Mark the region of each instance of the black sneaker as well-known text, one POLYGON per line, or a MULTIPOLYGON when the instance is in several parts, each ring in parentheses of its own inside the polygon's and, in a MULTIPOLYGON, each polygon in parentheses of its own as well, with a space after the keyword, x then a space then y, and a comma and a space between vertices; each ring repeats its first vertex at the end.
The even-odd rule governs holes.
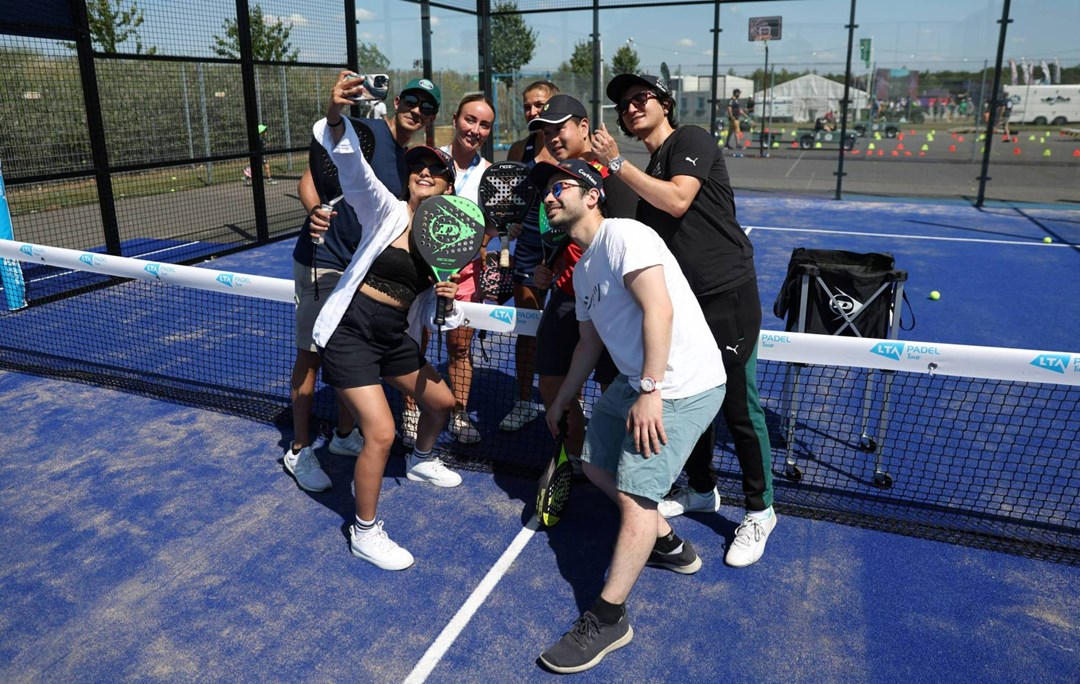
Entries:
POLYGON ((703 566, 701 560, 688 540, 683 540, 681 546, 671 553, 665 554, 653 549, 646 563, 647 566, 665 568, 681 574, 694 574, 703 566))
POLYGON ((633 639, 633 631, 625 612, 618 623, 611 625, 601 624, 596 616, 590 611, 585 611, 570 630, 556 644, 540 655, 539 659, 544 666, 556 673, 567 674, 580 672, 598 665, 608 653, 624 646, 633 639))

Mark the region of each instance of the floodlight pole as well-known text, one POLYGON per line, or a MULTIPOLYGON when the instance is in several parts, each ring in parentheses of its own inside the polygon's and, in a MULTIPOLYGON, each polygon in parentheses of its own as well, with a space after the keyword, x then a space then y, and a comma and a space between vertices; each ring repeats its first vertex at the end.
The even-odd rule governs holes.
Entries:
POLYGON ((593 74, 592 125, 594 129, 598 127, 602 121, 601 114, 601 85, 603 69, 599 20, 599 0, 593 0, 593 7, 592 11, 593 23, 592 43, 593 51, 593 74))
MULTIPOLYGON (((429 0, 421 0, 421 23, 422 45, 422 66, 423 78, 431 81, 433 76, 432 62, 431 29, 431 10, 429 0)), ((435 146, 435 123, 433 119, 426 128, 426 145, 435 146)))
MULTIPOLYGON (((480 59, 479 70, 479 85, 481 90, 490 100, 495 101, 493 81, 492 35, 491 26, 491 5, 490 0, 477 0, 478 36, 478 50, 480 59)), ((489 136, 482 146, 482 156, 486 159, 493 159, 494 153, 494 143, 493 136, 489 136)))
POLYGON ((842 187, 844 175, 845 145, 848 116, 848 108, 852 75, 851 61, 853 52, 854 32, 858 26, 855 22, 857 0, 851 0, 849 23, 846 27, 848 32, 847 54, 845 68, 844 94, 841 103, 841 123, 839 147, 838 167, 836 172, 837 182, 835 196, 836 200, 842 200, 842 187))
MULTIPOLYGON (((769 53, 769 40, 764 40, 765 50, 765 59, 763 75, 763 100, 768 100, 768 89, 769 80, 768 75, 769 53)), ((764 125, 759 133, 759 157, 763 158, 768 156, 768 149, 764 125)), ((753 97, 753 92, 750 96, 753 97)), ((763 105, 763 110, 766 108, 763 105)))
MULTIPOLYGON (((984 204, 986 183, 992 179, 987 175, 996 119, 997 101, 1001 85, 1001 72, 1008 24, 1012 22, 1010 18, 1010 8, 1011 0, 1004 0, 1002 16, 999 21, 1000 27, 999 38, 991 96, 988 102, 988 117, 982 164, 977 198, 975 206, 980 209, 984 204)), ((982 99, 986 101, 985 94, 982 99)))

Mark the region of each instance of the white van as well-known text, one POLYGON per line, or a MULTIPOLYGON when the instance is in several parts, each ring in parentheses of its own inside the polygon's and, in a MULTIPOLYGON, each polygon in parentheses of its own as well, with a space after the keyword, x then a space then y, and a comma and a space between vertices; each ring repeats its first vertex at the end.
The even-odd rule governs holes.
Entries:
POLYGON ((1080 122, 1080 85, 1032 85, 1028 86, 1005 86, 1005 92, 1013 104, 1009 123, 1031 123, 1039 126, 1052 125, 1058 126, 1080 122))

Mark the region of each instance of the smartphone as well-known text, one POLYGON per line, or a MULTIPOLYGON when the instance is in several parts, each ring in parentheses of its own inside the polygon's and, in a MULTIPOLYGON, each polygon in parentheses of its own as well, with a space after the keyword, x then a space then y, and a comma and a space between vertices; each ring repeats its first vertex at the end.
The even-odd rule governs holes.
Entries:
MULTIPOLYGON (((363 90, 359 95, 349 98, 355 102, 374 101, 385 100, 388 95, 390 84, 390 79, 388 75, 384 74, 375 74, 373 75, 364 75, 363 90)), ((361 76, 354 73, 346 77, 349 79, 360 78, 361 76)))

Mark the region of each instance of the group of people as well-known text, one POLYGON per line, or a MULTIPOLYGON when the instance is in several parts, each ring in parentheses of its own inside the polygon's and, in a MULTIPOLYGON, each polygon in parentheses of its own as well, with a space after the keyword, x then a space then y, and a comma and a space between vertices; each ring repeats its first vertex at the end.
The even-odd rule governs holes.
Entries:
MULTIPOLYGON (((553 435, 563 414, 568 418, 567 450, 590 480, 619 507, 620 524, 609 573, 597 600, 539 660, 554 672, 587 670, 633 637, 625 602, 646 564, 692 575, 703 565, 692 544, 677 535, 667 520, 686 513, 715 513, 721 505, 712 464, 715 416, 721 412, 732 434, 743 477, 745 515, 724 557, 729 566, 744 567, 759 561, 775 524, 769 441, 756 387, 756 357, 761 313, 751 242, 737 222, 734 198, 723 155, 707 130, 678 124, 673 95, 662 79, 621 73, 606 86, 622 133, 645 144, 651 159, 643 169, 625 159, 605 125, 593 126, 582 103, 545 81, 526 87, 523 104, 531 135, 508 154, 528 164, 550 226, 565 231, 572 241, 551 264, 541 258, 537 208, 515 231, 515 305, 544 309, 536 338, 517 338, 519 399, 503 423, 523 424, 539 415, 530 398, 534 366, 553 435), (583 384, 592 375, 604 389, 586 429, 579 398, 583 384), (688 485, 674 486, 684 468, 688 485)), ((314 125, 310 171, 301 182, 301 196, 310 217, 296 245, 297 358, 293 381, 295 437, 284 463, 302 488, 320 492, 331 485, 311 450, 308 419, 317 368, 339 397, 339 422, 329 446, 332 453, 354 456, 355 520, 349 529, 351 552, 383 569, 398 570, 412 566, 414 557, 389 537, 376 515, 382 477, 395 436, 395 420, 380 383, 386 382, 414 401, 404 411, 402 433, 411 437, 407 477, 441 487, 457 487, 462 479, 431 453, 438 434, 446 426, 462 442, 479 438, 466 413, 472 331, 462 327, 457 307, 448 319, 449 385, 424 357, 422 328, 431 320, 436 296, 470 300, 479 296, 475 269, 434 284, 408 235, 412 215, 425 198, 452 192, 475 199, 477 180, 488 163, 478 153, 494 122, 492 105, 481 95, 465 96, 454 115, 454 139, 447 148, 406 147, 412 136, 431 123, 442 101, 438 87, 423 79, 411 81, 394 100, 395 114, 385 120, 358 121, 343 115, 364 84, 343 71, 333 89, 325 117, 314 125), (370 164, 363 156, 355 126, 369 125, 378 142, 370 164), (344 197, 328 215, 320 206, 339 195, 344 197)))

